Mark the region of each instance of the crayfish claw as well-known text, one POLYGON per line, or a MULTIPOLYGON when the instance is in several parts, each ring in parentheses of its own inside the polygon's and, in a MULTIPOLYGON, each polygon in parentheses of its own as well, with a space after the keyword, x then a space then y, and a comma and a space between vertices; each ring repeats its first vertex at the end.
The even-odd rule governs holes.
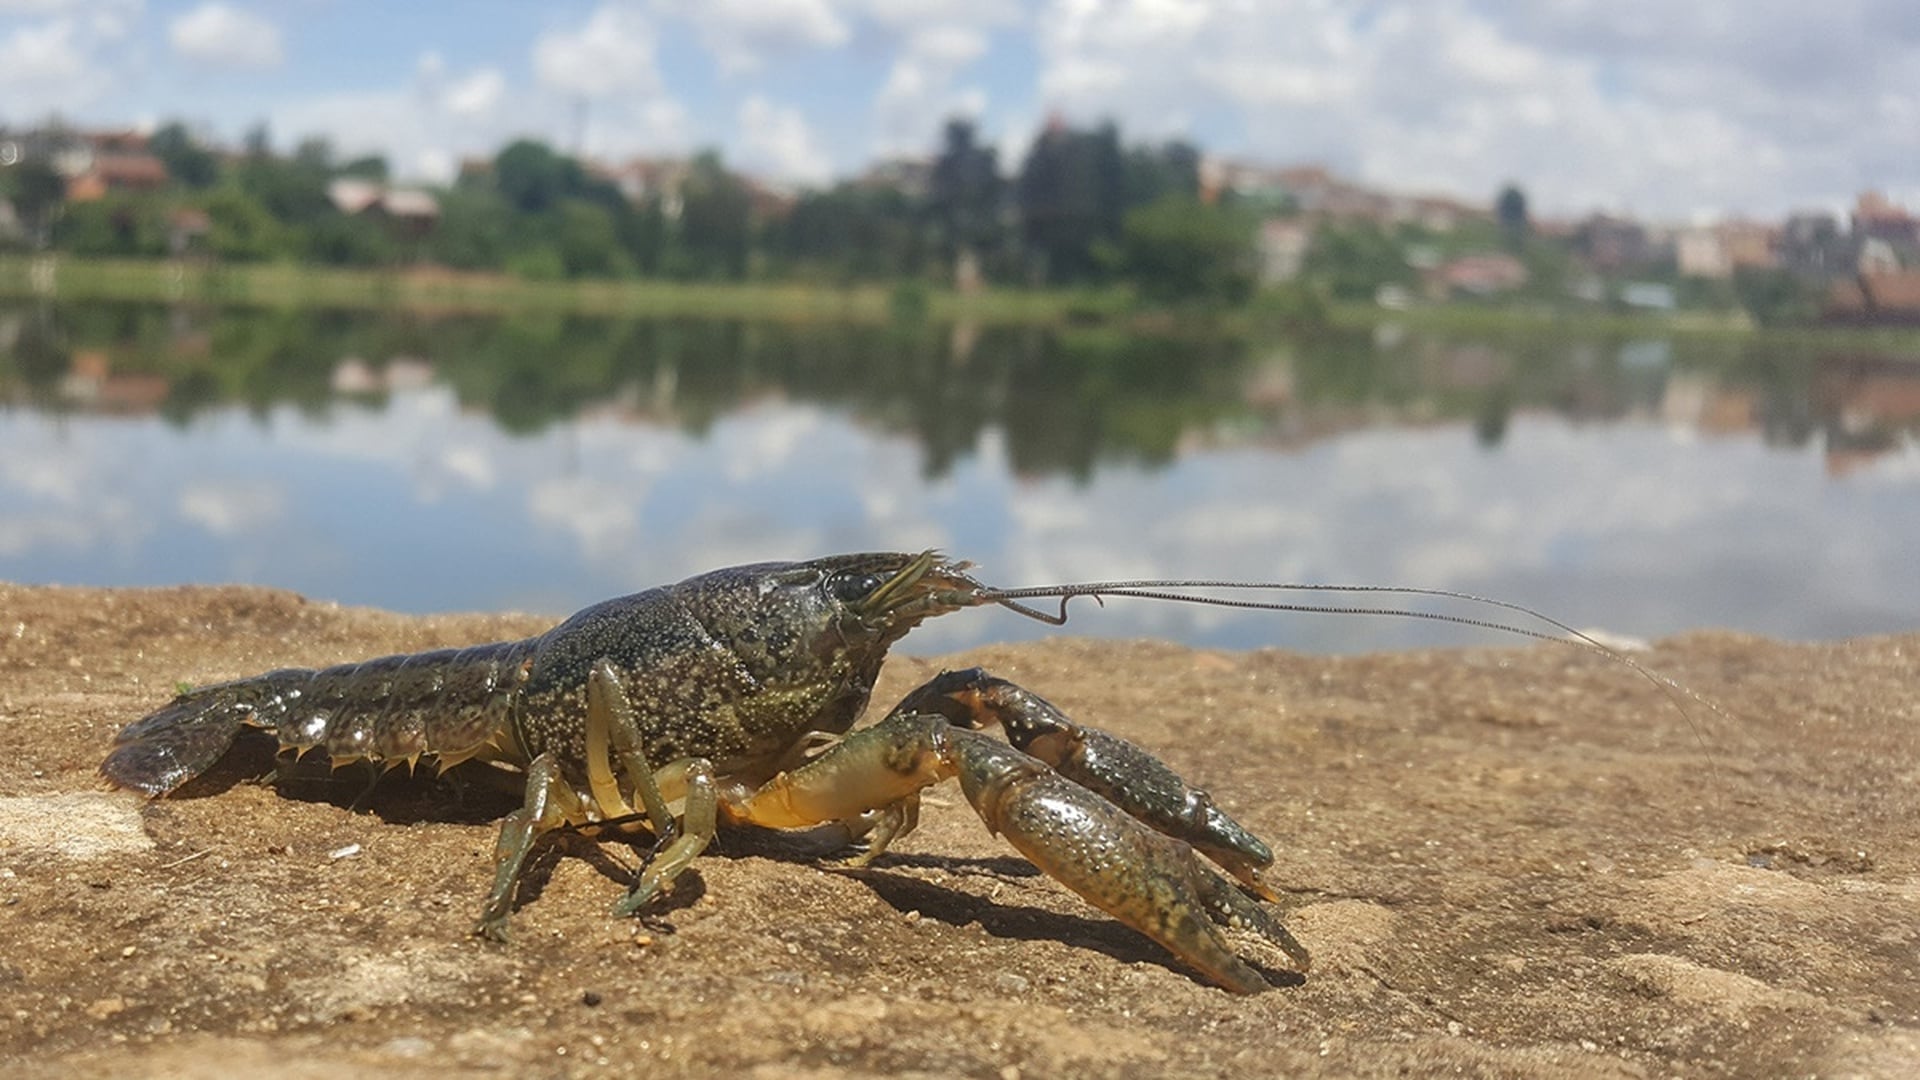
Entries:
POLYGON ((1155 830, 1186 843, 1234 876, 1248 893, 1270 902, 1279 898, 1258 876, 1274 859, 1269 847, 1153 753, 1119 736, 1069 719, 1060 709, 1028 689, 977 668, 943 672, 907 696, 896 710, 938 713, 958 728, 981 729, 993 724, 1002 728, 1015 748, 1042 761, 1063 776, 1092 791, 1155 830))
POLYGON ((1188 843, 1158 833, 1093 791, 1056 773, 1039 760, 971 731, 955 730, 949 735, 963 791, 987 825, 1043 871, 1089 902, 1156 941, 1218 985, 1238 993, 1260 993, 1273 985, 1241 957, 1235 940, 1251 934, 1287 956, 1286 966, 1305 972, 1311 961, 1306 950, 1270 913, 1208 868, 1188 843))

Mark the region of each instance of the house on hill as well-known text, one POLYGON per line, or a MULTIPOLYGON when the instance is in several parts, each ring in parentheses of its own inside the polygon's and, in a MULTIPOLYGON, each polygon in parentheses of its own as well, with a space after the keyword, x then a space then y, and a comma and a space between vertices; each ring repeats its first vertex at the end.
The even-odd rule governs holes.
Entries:
POLYGON ((352 217, 376 217, 388 220, 396 233, 414 238, 432 231, 441 216, 438 200, 430 193, 420 189, 392 187, 380 182, 354 177, 340 177, 329 183, 327 192, 330 203, 343 214, 352 217))
POLYGON ((66 198, 73 202, 97 201, 113 193, 142 193, 156 191, 166 186, 171 178, 165 163, 149 151, 147 137, 131 130, 89 133, 59 133, 48 136, 55 148, 50 158, 66 183, 66 198))
POLYGON ((1920 271, 1901 271, 1863 274, 1835 283, 1828 296, 1823 318, 1830 322, 1882 325, 1920 325, 1920 271))

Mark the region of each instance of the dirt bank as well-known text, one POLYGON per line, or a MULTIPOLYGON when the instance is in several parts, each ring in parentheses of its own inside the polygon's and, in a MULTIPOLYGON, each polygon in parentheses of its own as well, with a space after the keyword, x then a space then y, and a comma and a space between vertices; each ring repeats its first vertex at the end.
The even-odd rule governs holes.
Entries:
POLYGON ((356 783, 301 783, 282 792, 245 782, 267 759, 245 752, 191 796, 152 803, 101 788, 93 772, 113 731, 190 682, 528 633, 544 625, 523 617, 412 618, 305 603, 286 593, 234 588, 110 592, 0 586, 0 1058, 10 1075, 325 1075, 497 1070, 509 1074, 973 1075, 1920 1075, 1920 635, 1803 647, 1714 633, 1665 642, 1644 659, 1724 706, 1731 719, 1694 709, 1701 737, 1654 688, 1600 658, 1556 647, 1339 658, 1059 640, 890 664, 877 697, 890 701, 942 666, 979 663, 1036 688, 1077 716, 1152 746, 1275 844, 1290 924, 1318 961, 1306 983, 1243 999, 1199 984, 1167 954, 1036 874, 981 827, 955 791, 937 792, 918 832, 868 871, 826 869, 803 845, 728 836, 651 924, 609 918, 632 849, 567 841, 540 860, 510 947, 490 947, 467 934, 486 887, 498 800, 426 781, 382 785, 366 814, 348 811, 356 783))

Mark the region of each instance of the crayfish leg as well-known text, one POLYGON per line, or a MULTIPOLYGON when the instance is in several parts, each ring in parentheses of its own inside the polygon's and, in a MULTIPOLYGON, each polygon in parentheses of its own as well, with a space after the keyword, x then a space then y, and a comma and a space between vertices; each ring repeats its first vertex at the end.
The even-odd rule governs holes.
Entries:
POLYGON ((670 884, 710 843, 716 833, 719 797, 712 763, 703 758, 684 758, 654 770, 645 753, 636 714, 612 660, 601 658, 589 672, 586 752, 589 788, 597 812, 603 820, 635 815, 627 797, 640 803, 656 837, 664 843, 647 860, 629 893, 613 909, 617 916, 633 915, 670 884), (677 822, 668 802, 681 799, 683 806, 677 822), (627 777, 628 788, 622 789, 616 768, 627 777))
POLYGON ((712 765, 706 759, 690 758, 674 762, 648 777, 646 782, 654 786, 657 799, 670 791, 685 800, 677 832, 669 830, 656 835, 672 838, 647 861, 628 895, 614 905, 614 915, 623 916, 635 914, 664 889, 709 845, 717 830, 719 796, 712 765))
POLYGON ((554 755, 550 751, 537 756, 527 770, 525 803, 505 818, 496 844, 494 882, 474 932, 498 943, 507 941, 507 927, 515 885, 535 842, 542 836, 569 823, 577 823, 586 820, 586 808, 578 793, 565 779, 554 755))
POLYGON ((606 818, 625 817, 635 813, 615 774, 615 764, 628 776, 632 796, 641 803, 656 835, 666 837, 674 827, 674 820, 655 770, 645 755, 636 714, 612 661, 604 657, 593 664, 588 681, 588 712, 586 730, 586 759, 590 791, 601 814, 606 818))
POLYGON ((920 799, 917 793, 874 812, 873 829, 864 837, 865 849, 850 857, 846 864, 853 867, 866 867, 886 851, 893 842, 909 834, 917 827, 920 807, 920 799))

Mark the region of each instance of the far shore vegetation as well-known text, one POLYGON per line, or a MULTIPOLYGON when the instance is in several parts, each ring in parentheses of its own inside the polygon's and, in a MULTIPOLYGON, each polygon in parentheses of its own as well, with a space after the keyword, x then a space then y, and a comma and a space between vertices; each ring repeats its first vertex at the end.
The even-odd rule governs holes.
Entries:
POLYGON ((966 319, 987 323, 1050 322, 1118 317, 1133 307, 1132 297, 1115 288, 1045 289, 987 288, 965 294, 919 282, 683 281, 638 278, 533 280, 506 274, 422 266, 371 268, 310 266, 286 262, 233 264, 206 261, 0 255, 0 297, 41 297, 74 300, 188 302, 245 307, 322 307, 487 313, 550 310, 599 315, 667 315, 865 322, 928 318, 939 322, 966 319))
MULTIPOLYGON (((239 147, 218 147, 176 122, 149 132, 82 132, 56 124, 0 135, 0 297, 499 312, 526 310, 813 320, 1015 323, 1362 324, 1386 320, 1490 332, 1558 327, 1740 336, 1759 328, 1815 328, 1832 281, 1789 266, 1729 263, 1725 274, 1701 278, 1631 223, 1597 217, 1573 229, 1532 220, 1525 192, 1509 185, 1486 205, 1373 193, 1316 168, 1260 169, 1213 161, 1189 143, 1127 144, 1115 126, 1048 125, 1010 171, 967 121, 951 121, 930 159, 889 163, 823 189, 783 191, 731 170, 716 153, 616 165, 582 160, 526 139, 464 164, 456 181, 436 188, 394 182, 382 157, 341 158, 326 141, 307 139, 282 152, 262 126, 239 147)), ((1854 331, 1864 337, 1909 339, 1911 332, 1854 331)))
POLYGON ((1024 288, 991 287, 968 293, 924 283, 685 282, 651 279, 532 281, 507 275, 418 267, 367 269, 305 266, 291 263, 231 264, 195 261, 0 254, 0 300, 123 301, 289 309, 326 308, 456 314, 568 313, 597 316, 678 317, 845 323, 968 322, 983 325, 1146 324, 1158 330, 1189 326, 1210 331, 1235 331, 1276 324, 1299 330, 1396 323, 1435 332, 1490 337, 1555 333, 1602 337, 1641 336, 1738 339, 1759 334, 1781 343, 1800 338, 1819 345, 1920 353, 1920 330, 1908 327, 1797 325, 1763 327, 1737 314, 1713 312, 1645 312, 1456 304, 1389 309, 1370 302, 1330 301, 1297 287, 1262 290, 1242 306, 1164 307, 1146 303, 1126 287, 1024 288))

